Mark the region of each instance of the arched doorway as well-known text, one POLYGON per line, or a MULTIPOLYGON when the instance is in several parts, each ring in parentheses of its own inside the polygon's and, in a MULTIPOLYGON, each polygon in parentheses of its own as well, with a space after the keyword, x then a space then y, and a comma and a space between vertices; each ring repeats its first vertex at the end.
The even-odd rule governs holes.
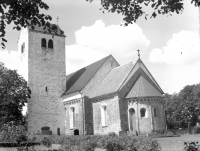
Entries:
POLYGON ((135 110, 132 108, 130 108, 129 111, 129 125, 130 123, 129 130, 132 131, 136 131, 136 121, 135 110))

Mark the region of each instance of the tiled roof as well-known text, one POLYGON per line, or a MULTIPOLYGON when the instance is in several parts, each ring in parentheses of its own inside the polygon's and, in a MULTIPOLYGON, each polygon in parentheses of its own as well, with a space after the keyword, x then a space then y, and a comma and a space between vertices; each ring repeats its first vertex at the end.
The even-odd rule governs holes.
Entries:
POLYGON ((131 63, 118 67, 115 68, 110 71, 110 72, 103 81, 100 86, 97 90, 92 96, 93 97, 101 96, 102 95, 112 93, 117 91, 127 76, 133 67, 134 65, 131 61, 131 63))
MULTIPOLYGON (((49 33, 47 26, 45 30, 43 26, 35 25, 34 24, 34 28, 33 30, 31 26, 28 26, 28 29, 31 30, 46 33, 44 32, 49 33)), ((61 36, 65 36, 63 31, 61 30, 59 26, 55 24, 51 24, 52 27, 55 26, 57 27, 57 31, 56 32, 54 31, 51 32, 51 34, 55 34, 61 36)))
POLYGON ((142 97, 145 97, 160 96, 162 96, 162 94, 156 89, 142 76, 140 76, 132 88, 127 95, 126 98, 142 97))
POLYGON ((66 92, 63 94, 67 94, 79 91, 83 89, 89 81, 95 74, 105 62, 110 56, 110 55, 98 61, 83 68, 69 75, 67 75, 66 80, 66 92))

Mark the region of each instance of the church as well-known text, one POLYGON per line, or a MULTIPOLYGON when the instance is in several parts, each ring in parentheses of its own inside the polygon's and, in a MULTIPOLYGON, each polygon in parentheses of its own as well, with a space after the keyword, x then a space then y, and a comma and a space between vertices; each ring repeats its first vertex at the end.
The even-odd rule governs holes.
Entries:
POLYGON ((112 55, 105 57, 73 73, 66 75, 65 54, 69 51, 65 49, 65 35, 57 24, 57 34, 46 31, 41 27, 37 26, 33 29, 29 28, 22 29, 18 41, 18 52, 21 57, 19 72, 27 79, 29 87, 31 91, 31 97, 28 101, 28 133, 41 132, 43 127, 49 127, 51 134, 75 135, 75 133, 81 135, 102 135, 114 132, 118 134, 122 131, 126 133, 130 132, 142 134, 150 133, 156 131, 164 130, 166 126, 164 107, 164 93, 158 84, 140 58, 139 53, 137 62, 131 62, 121 66, 119 64, 112 55))

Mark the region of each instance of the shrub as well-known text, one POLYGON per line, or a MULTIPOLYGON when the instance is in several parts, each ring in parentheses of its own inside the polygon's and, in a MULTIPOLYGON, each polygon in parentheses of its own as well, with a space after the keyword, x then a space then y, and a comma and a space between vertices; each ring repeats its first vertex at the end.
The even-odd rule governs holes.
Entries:
POLYGON ((25 131, 25 127, 21 125, 15 125, 11 123, 7 124, 5 124, 1 127, 0 136, 0 141, 3 142, 11 142, 15 143, 16 142, 18 143, 23 142, 27 140, 27 132, 25 131))
POLYGON ((115 132, 111 132, 107 134, 109 135, 107 136, 114 137, 118 137, 118 136, 115 132))
POLYGON ((193 129, 193 133, 196 134, 200 133, 200 126, 195 126, 193 129))
POLYGON ((94 151, 96 147, 97 148, 100 148, 105 149, 108 151, 122 151, 120 150, 127 151, 153 151, 159 151, 162 149, 161 148, 157 142, 157 141, 154 140, 149 138, 140 138, 131 136, 121 137, 116 136, 118 135, 104 136, 97 136, 93 135, 95 136, 75 136, 67 137, 63 143, 61 149, 69 151, 94 151))
POLYGON ((41 144, 47 146, 47 147, 51 147, 51 145, 52 145, 50 140, 46 137, 45 136, 41 142, 41 144))
POLYGON ((198 143, 199 142, 184 142, 184 150, 187 151, 198 151, 199 146, 198 143))

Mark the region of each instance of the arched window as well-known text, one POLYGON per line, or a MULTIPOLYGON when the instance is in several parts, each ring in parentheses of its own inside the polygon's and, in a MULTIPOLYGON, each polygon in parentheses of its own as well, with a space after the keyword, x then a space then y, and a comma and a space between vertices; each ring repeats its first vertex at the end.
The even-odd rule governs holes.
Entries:
POLYGON ((129 111, 129 120, 130 126, 130 130, 133 131, 135 124, 135 110, 132 108, 130 108, 129 111))
POLYGON ((46 39, 44 38, 42 38, 41 43, 41 47, 46 48, 46 39))
POLYGON ((70 129, 74 129, 75 127, 75 108, 74 107, 70 107, 70 111, 69 109, 70 113, 70 129))
POLYGON ((107 126, 107 107, 108 106, 104 105, 102 106, 101 107, 101 120, 102 126, 107 126))
POLYGON ((48 48, 53 49, 53 40, 50 39, 48 42, 48 48))
POLYGON ((146 117, 146 109, 145 108, 141 108, 140 111, 141 118, 144 117, 146 117))

